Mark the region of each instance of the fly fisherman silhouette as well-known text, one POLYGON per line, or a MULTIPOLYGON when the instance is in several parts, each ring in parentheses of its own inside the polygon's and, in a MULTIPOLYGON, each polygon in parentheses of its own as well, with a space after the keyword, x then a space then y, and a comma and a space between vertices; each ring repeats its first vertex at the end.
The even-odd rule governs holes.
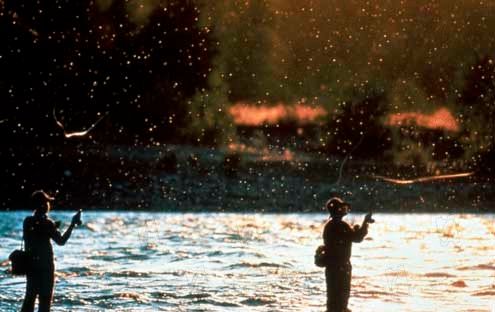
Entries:
POLYGON ((25 298, 21 310, 23 312, 33 312, 36 298, 38 297, 38 312, 48 312, 50 311, 53 294, 55 275, 54 257, 51 240, 55 241, 59 245, 64 245, 70 237, 74 227, 81 224, 81 211, 77 212, 73 217, 69 226, 62 235, 57 228, 56 223, 48 217, 52 201, 55 199, 42 191, 37 191, 32 194, 32 203, 34 210, 33 215, 25 218, 23 225, 23 234, 26 252, 28 256, 27 270, 26 275, 27 281, 25 298))
POLYGON ((350 205, 337 197, 333 197, 327 201, 326 208, 330 214, 330 218, 325 225, 323 233, 324 246, 320 246, 317 251, 317 256, 320 256, 321 266, 325 266, 325 272, 327 291, 327 312, 347 312, 351 311, 347 307, 350 294, 352 265, 350 261, 352 244, 362 242, 368 231, 368 224, 374 222, 371 212, 366 215, 361 226, 357 225, 353 227, 341 219, 350 212, 350 205))

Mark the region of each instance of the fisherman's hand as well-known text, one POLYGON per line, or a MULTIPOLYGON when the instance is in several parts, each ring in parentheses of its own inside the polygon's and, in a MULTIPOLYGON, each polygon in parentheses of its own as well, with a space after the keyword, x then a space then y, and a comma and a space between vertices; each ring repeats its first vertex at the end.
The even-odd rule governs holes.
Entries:
POLYGON ((80 210, 73 216, 72 221, 72 225, 81 225, 82 221, 81 223, 81 210, 80 210))
POLYGON ((364 219, 364 223, 373 223, 375 222, 373 218, 372 217, 372 213, 370 212, 366 214, 364 219))

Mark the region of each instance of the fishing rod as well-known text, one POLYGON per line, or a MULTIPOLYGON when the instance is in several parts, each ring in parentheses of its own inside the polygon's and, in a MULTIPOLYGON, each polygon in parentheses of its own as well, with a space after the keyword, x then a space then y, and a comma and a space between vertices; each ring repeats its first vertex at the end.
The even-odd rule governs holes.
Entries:
POLYGON ((341 180, 342 176, 343 169, 345 164, 350 157, 357 149, 362 143, 364 139, 364 134, 363 134, 360 139, 358 143, 344 158, 340 166, 339 173, 337 180, 334 184, 335 185, 339 185, 341 180))
MULTIPOLYGON (((353 148, 344 158, 341 164, 339 169, 339 173, 337 179, 335 183, 333 183, 333 186, 339 185, 343 175, 343 171, 345 164, 352 155, 361 145, 364 141, 365 134, 363 132, 361 136, 361 137, 357 144, 353 148)), ((371 208, 370 207, 368 213, 370 217, 366 219, 367 224, 368 223, 373 223, 376 221, 371 217, 373 213, 371 208)), ((335 188, 331 191, 336 194, 338 193, 335 188)))
MULTIPOLYGON (((82 209, 77 209, 77 211, 75 215, 73 217, 74 219, 77 215, 77 217, 74 223, 75 225, 80 226, 82 225, 81 215, 82 213, 82 209)), ((55 221, 56 226, 57 228, 60 227, 61 223, 61 221, 55 221)), ((58 195, 59 193, 59 189, 55 190, 55 194, 54 197, 58 195)))

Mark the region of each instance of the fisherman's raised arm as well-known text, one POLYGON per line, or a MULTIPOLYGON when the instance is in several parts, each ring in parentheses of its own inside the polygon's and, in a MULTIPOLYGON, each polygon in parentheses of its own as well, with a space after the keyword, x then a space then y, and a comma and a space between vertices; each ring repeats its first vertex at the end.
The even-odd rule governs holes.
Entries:
POLYGON ((71 223, 63 235, 58 230, 53 222, 52 223, 53 225, 51 234, 51 238, 59 245, 65 245, 65 244, 70 237, 73 229, 74 229, 75 225, 79 223, 80 221, 80 216, 81 212, 80 211, 74 215, 72 219, 71 223))
POLYGON ((368 225, 373 222, 372 215, 371 213, 368 213, 365 217, 361 226, 357 225, 356 224, 352 230, 351 239, 351 240, 358 243, 363 241, 364 237, 368 234, 368 225))
POLYGON ((356 224, 352 230, 351 239, 352 242, 356 242, 357 243, 362 242, 364 238, 368 233, 368 225, 367 223, 363 223, 361 226, 357 225, 356 224))
POLYGON ((70 237, 73 229, 75 225, 71 221, 71 223, 63 235, 58 230, 55 225, 54 223, 53 225, 53 229, 51 233, 51 237, 56 244, 61 245, 65 245, 65 244, 70 237))

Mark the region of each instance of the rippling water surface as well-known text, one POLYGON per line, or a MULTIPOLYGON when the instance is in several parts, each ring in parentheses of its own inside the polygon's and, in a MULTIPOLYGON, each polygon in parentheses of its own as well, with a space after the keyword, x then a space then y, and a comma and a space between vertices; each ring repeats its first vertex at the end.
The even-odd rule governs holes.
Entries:
MULTIPOLYGON (((57 282, 53 311, 323 311, 325 300, 324 271, 313 265, 313 253, 316 246, 322 242, 320 237, 326 214, 232 214, 212 213, 194 214, 107 212, 84 213, 84 226, 76 230, 66 246, 55 248, 57 260, 57 282)), ((356 311, 492 311, 495 306, 495 215, 401 214, 377 214, 367 239, 353 247, 353 276, 350 308, 356 311)), ((24 278, 12 277, 7 273, 9 253, 20 245, 22 220, 28 212, 0 212, 0 311, 17 311, 22 301, 25 283, 24 278)), ((56 220, 69 221, 71 214, 52 212, 51 217, 56 220)), ((346 220, 360 222, 362 215, 349 215, 346 220)))

